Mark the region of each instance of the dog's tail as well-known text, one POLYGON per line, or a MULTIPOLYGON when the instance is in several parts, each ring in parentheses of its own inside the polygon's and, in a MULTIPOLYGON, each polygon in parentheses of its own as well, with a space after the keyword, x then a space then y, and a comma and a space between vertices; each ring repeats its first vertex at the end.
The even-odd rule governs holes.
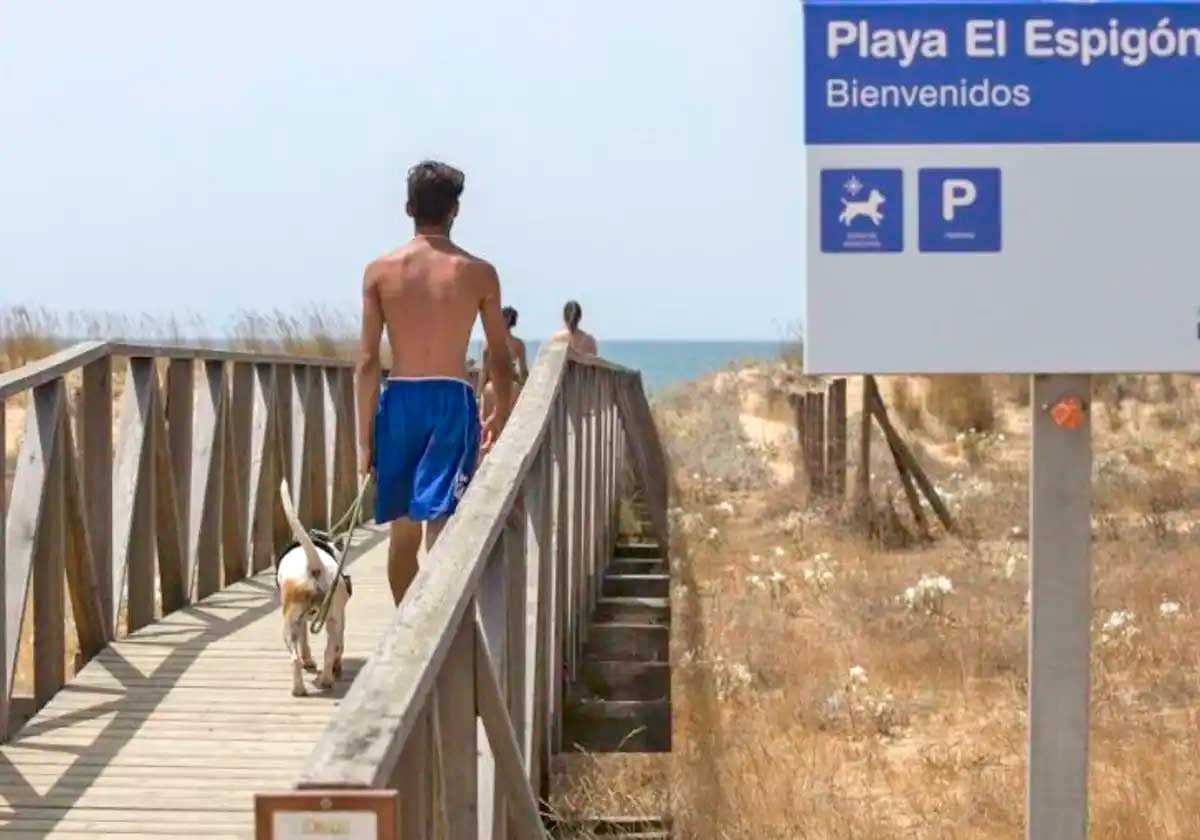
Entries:
POLYGON ((313 540, 300 521, 292 503, 288 483, 285 478, 281 483, 280 490, 282 506, 287 520, 295 538, 302 548, 308 561, 309 576, 313 579, 319 579, 325 574, 325 568, 313 540))

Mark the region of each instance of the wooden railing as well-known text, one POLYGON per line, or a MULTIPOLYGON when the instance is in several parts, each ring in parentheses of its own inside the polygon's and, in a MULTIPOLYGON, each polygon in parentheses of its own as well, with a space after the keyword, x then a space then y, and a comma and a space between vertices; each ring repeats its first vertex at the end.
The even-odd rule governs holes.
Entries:
POLYGON ((6 505, 5 482, 0 482, 0 590, 5 621, 0 628, 0 655, 5 683, 0 694, 0 735, 9 732, 18 651, 26 604, 32 604, 34 711, 65 685, 68 623, 64 596, 69 596, 82 665, 113 639, 271 565, 275 551, 290 537, 277 496, 281 477, 288 477, 303 520, 319 527, 347 508, 355 493, 354 370, 344 361, 128 344, 85 343, 0 376, 0 441, 5 440, 5 403, 25 405, 25 432, 17 460, 11 499, 6 505), (120 401, 114 450, 114 395, 120 401))
POLYGON ((399 791, 400 838, 543 837, 538 798, 545 792, 551 754, 560 747, 565 686, 580 665, 588 617, 616 537, 618 503, 627 457, 645 495, 662 548, 667 545, 667 467, 638 374, 603 361, 574 356, 561 341, 544 346, 507 427, 414 582, 412 590, 310 756, 298 786, 302 789, 378 789, 399 791))

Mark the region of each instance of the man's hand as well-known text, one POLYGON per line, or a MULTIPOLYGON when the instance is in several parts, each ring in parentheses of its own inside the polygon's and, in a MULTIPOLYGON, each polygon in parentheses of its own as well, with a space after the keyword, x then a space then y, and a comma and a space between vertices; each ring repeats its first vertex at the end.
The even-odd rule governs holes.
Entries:
POLYGON ((366 477, 370 475, 372 469, 373 455, 373 447, 371 443, 366 443, 359 446, 357 471, 360 478, 366 477))

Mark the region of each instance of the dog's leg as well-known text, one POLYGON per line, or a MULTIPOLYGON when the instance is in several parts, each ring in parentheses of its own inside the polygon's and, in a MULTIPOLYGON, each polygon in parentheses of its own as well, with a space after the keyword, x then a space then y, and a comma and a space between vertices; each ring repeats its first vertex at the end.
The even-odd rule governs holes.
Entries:
POLYGON ((340 649, 341 622, 338 618, 331 615, 327 620, 325 629, 326 639, 326 645, 321 673, 316 682, 317 686, 324 689, 332 688, 335 682, 335 664, 339 655, 340 649))
POLYGON ((304 670, 311 671, 316 671, 316 665, 311 651, 308 630, 308 623, 302 616, 299 622, 299 630, 301 643, 302 663, 304 670))
POLYGON ((303 629, 303 619, 304 615, 301 610, 298 614, 285 615, 285 622, 284 633, 285 643, 291 655, 293 685, 292 692, 293 696, 299 697, 306 696, 307 693, 303 678, 303 670, 301 646, 301 633, 303 629))

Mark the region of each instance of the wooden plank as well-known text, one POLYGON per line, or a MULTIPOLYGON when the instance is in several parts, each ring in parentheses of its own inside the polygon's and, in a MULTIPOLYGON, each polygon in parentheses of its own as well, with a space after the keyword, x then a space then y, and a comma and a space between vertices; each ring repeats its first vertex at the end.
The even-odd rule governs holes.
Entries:
POLYGON ((1030 487, 1031 609, 1029 628, 1029 757, 1027 769, 1028 839, 1033 840, 1084 840, 1088 832, 1088 775, 1091 592, 1090 523, 1091 439, 1090 412, 1085 411, 1083 426, 1073 430, 1057 426, 1048 409, 1064 398, 1075 397, 1085 404, 1090 396, 1090 377, 1078 375, 1033 376, 1031 405, 1033 432, 1030 487))
MULTIPOLYGON (((477 598, 476 622, 487 636, 489 648, 495 658, 489 663, 500 682, 507 703, 507 672, 511 660, 508 644, 509 625, 507 619, 510 607, 517 608, 509 603, 511 593, 508 586, 509 553, 506 549, 506 540, 502 537, 491 550, 489 562, 480 580, 477 598)), ((502 786, 492 744, 486 739, 479 744, 478 779, 479 833, 486 840, 498 840, 503 837, 506 829, 506 810, 500 792, 502 786)))
POLYGON ((444 818, 446 822, 446 840, 475 840, 478 831, 477 742, 477 728, 475 697, 475 617, 468 612, 449 651, 437 684, 438 731, 442 790, 444 794, 444 818))
POLYGON ((202 599, 221 588, 222 503, 224 450, 225 365, 220 362, 205 362, 200 386, 197 391, 193 435, 193 468, 188 537, 189 586, 195 599, 202 599))
POLYGON ((304 407, 305 418, 304 429, 305 473, 304 477, 307 496, 307 518, 302 520, 307 526, 325 529, 329 528, 329 518, 327 484, 328 469, 326 447, 326 413, 323 371, 319 368, 306 368, 307 378, 304 407))
POLYGON ((870 507, 870 467, 871 418, 873 414, 871 410, 871 394, 873 378, 865 375, 862 379, 862 400, 860 420, 859 455, 856 496, 857 504, 870 507))
POLYGON ((313 418, 311 397, 313 393, 311 368, 297 365, 292 367, 292 376, 291 465, 288 475, 296 509, 301 521, 307 523, 314 520, 312 482, 313 463, 317 455, 311 448, 311 435, 313 418))
POLYGON ((110 346, 107 342, 93 342, 80 343, 5 373, 0 373, 0 400, 10 397, 55 381, 71 371, 84 366, 108 354, 110 346))
MULTIPOLYGON (((86 497, 81 486, 80 470, 76 462, 75 449, 70 423, 64 421, 62 451, 63 468, 65 547, 64 563, 68 592, 71 600, 73 621, 76 628, 81 660, 86 663, 101 651, 109 639, 105 610, 101 596, 104 589, 98 580, 87 513, 86 497)), ((111 482, 107 490, 111 494, 111 482)))
POLYGON ((341 517, 349 508, 357 494, 357 432, 355 424, 356 415, 353 371, 345 369, 327 369, 326 374, 328 390, 334 404, 335 414, 333 433, 334 446, 331 464, 332 485, 331 498, 331 516, 336 519, 341 517))
POLYGON ((339 456, 338 447, 339 442, 338 409, 338 390, 340 383, 340 370, 323 368, 316 371, 316 375, 322 382, 321 412, 323 419, 322 450, 324 459, 325 473, 322 479, 320 490, 325 500, 322 509, 326 517, 324 527, 328 529, 344 510, 334 503, 335 488, 338 483, 339 456))
POLYGON ((151 355, 159 358, 172 359, 190 359, 214 362, 236 362, 309 365, 316 366, 334 366, 353 369, 354 360, 323 357, 310 357, 297 354, 238 351, 171 344, 164 345, 145 342, 119 342, 108 345, 112 354, 119 356, 128 356, 151 355))
POLYGON ((930 503, 946 531, 951 533, 955 531, 953 520, 950 514, 933 485, 892 424, 873 377, 868 377, 870 392, 875 405, 875 416, 879 423, 892 450, 899 455, 930 503))
POLYGON ((182 380, 188 385, 187 397, 179 400, 187 406, 186 419, 179 422, 188 432, 186 443, 189 451, 187 457, 178 457, 178 451, 174 447, 184 443, 174 439, 174 427, 168 427, 168 414, 159 398, 151 399, 154 490, 154 510, 155 542, 157 550, 159 588, 163 615, 168 615, 185 606, 188 601, 187 566, 187 518, 180 505, 178 494, 181 484, 175 472, 176 465, 183 465, 183 469, 190 471, 191 421, 191 377, 176 373, 176 389, 183 390, 178 383, 182 380))
POLYGON ((243 577, 249 569, 251 545, 251 512, 250 507, 251 451, 255 402, 255 366, 244 362, 233 364, 228 418, 227 459, 230 463, 230 482, 224 491, 227 498, 225 510, 234 512, 224 514, 235 518, 232 523, 226 521, 229 539, 237 542, 226 550, 237 553, 233 565, 243 569, 243 577))
POLYGON ((64 427, 67 423, 65 408, 65 385, 61 379, 40 387, 56 391, 53 401, 44 407, 40 403, 35 410, 46 410, 58 420, 53 429, 53 452, 45 479, 46 483, 40 520, 38 524, 33 561, 33 621, 35 706, 40 709, 56 694, 66 681, 65 664, 65 574, 66 524, 65 517, 66 495, 64 455, 64 427))
POLYGON ((528 721, 525 702, 526 674, 533 667, 526 659, 526 642, 529 611, 527 584, 530 572, 526 531, 527 525, 526 492, 537 470, 530 469, 504 531, 503 539, 506 558, 506 579, 507 591, 506 602, 507 644, 505 678, 507 693, 507 708, 520 744, 524 740, 528 721))
POLYGON ((406 839, 426 840, 434 836, 434 808, 430 769, 432 746, 430 715, 428 709, 423 709, 418 718, 400 756, 392 783, 388 786, 398 790, 401 809, 400 818, 401 836, 406 839))
MULTIPOLYGON (((278 484, 285 476, 293 486, 292 492, 296 494, 293 466, 293 422, 299 411, 294 398, 294 375, 292 365, 281 364, 275 366, 274 379, 276 391, 275 395, 276 421, 274 429, 275 440, 274 444, 277 448, 275 485, 271 490, 274 500, 274 551, 280 550, 291 542, 293 538, 279 499, 278 484)), ((297 511, 303 511, 298 505, 297 511)))
POLYGON ((168 424, 170 457, 176 490, 175 495, 176 506, 182 523, 190 522, 192 480, 193 438, 194 432, 193 421, 195 402, 195 361, 191 359, 174 359, 167 365, 166 420, 168 424))
POLYGON ((132 358, 129 363, 120 413, 119 447, 114 468, 114 543, 116 558, 113 581, 113 607, 119 615, 123 593, 127 593, 126 623, 131 631, 150 623, 154 618, 154 553, 155 549, 153 465, 154 432, 152 414, 156 377, 153 358, 132 358))
POLYGON ((83 495, 92 555, 92 566, 99 591, 106 638, 114 638, 113 577, 113 402, 111 357, 105 356, 83 367, 83 384, 79 414, 80 424, 83 495))
POLYGON ((552 649, 550 653, 549 672, 551 676, 547 689, 550 712, 548 740, 554 753, 561 752, 562 717, 569 666, 567 646, 569 618, 568 575, 571 519, 569 475, 572 464, 568 448, 569 422, 566 395, 561 393, 556 403, 556 417, 552 441, 556 489, 554 503, 554 577, 553 581, 554 605, 550 612, 553 622, 552 649))
POLYGON ((583 462, 583 409, 581 393, 581 385, 577 376, 572 375, 568 378, 569 434, 570 459, 569 465, 570 537, 567 570, 568 604, 568 680, 572 682, 576 679, 583 643, 580 636, 580 618, 584 613, 581 594, 583 590, 580 584, 583 566, 583 487, 584 481, 583 462))
POLYGON ((274 518, 278 495, 277 464, 278 456, 275 369, 272 364, 255 365, 252 415, 251 440, 248 448, 250 468, 248 481, 249 499, 247 506, 249 521, 251 564, 254 573, 271 568, 275 558, 274 518))
POLYGON ((846 423, 846 380, 840 377, 831 383, 828 390, 827 461, 827 479, 829 492, 840 504, 844 501, 846 486, 846 462, 847 446, 846 423))
POLYGON ((486 630, 479 626, 476 633, 476 695, 479 713, 496 761, 498 779, 503 782, 507 803, 511 806, 518 837, 522 840, 542 840, 545 835, 537 802, 526 777, 515 733, 505 709, 504 695, 496 672, 492 665, 493 659, 489 648, 486 630))
POLYGON ((302 786, 350 785, 379 786, 387 782, 418 713, 430 693, 467 606, 476 592, 488 556, 500 537, 505 518, 546 432, 550 408, 561 381, 566 357, 565 342, 545 343, 504 432, 466 491, 456 515, 451 518, 414 582, 413 593, 395 612, 390 627, 341 704, 335 719, 312 753, 301 777, 302 786))
POLYGON ((243 477, 248 480, 248 474, 243 469, 246 449, 238 447, 239 438, 244 439, 250 430, 245 426, 248 419, 249 397, 245 392, 245 386, 252 383, 244 379, 240 382, 234 382, 232 393, 225 395, 221 425, 223 429, 221 509, 221 551, 224 586, 242 580, 248 573, 247 536, 243 503, 245 499, 245 484, 243 477), (236 405, 234 400, 239 398, 242 402, 236 405), (236 406, 241 416, 235 415, 236 406), (244 428, 235 429, 239 424, 244 428))
POLYGON ((552 531, 554 524, 554 487, 552 441, 543 451, 526 488, 525 497, 527 508, 527 563, 534 579, 528 588, 529 604, 525 656, 528 666, 525 701, 527 723, 521 745, 530 780, 540 797, 548 796, 550 741, 548 734, 549 705, 548 690, 552 628, 551 619, 554 561, 552 531))

